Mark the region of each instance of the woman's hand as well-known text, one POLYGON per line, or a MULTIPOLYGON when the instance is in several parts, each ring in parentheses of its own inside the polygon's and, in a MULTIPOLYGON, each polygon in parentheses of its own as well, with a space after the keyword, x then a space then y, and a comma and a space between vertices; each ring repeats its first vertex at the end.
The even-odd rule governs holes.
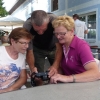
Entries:
POLYGON ((72 76, 68 76, 59 74, 55 74, 55 75, 51 77, 50 82, 50 83, 54 83, 57 84, 59 82, 65 82, 63 83, 68 82, 73 82, 73 77, 72 76))

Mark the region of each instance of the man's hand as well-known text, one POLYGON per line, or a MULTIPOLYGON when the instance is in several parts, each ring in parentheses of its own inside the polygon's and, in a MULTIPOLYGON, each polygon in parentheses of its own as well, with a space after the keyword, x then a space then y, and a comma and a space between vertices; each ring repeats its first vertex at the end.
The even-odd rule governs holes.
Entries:
POLYGON ((53 75, 58 73, 58 70, 53 66, 52 66, 47 70, 51 71, 48 73, 49 77, 50 79, 53 75))
POLYGON ((34 73, 38 73, 37 69, 38 68, 34 67, 31 69, 31 73, 36 72, 34 73))
POLYGON ((48 70, 50 70, 49 74, 49 78, 51 78, 53 75, 58 73, 58 71, 62 57, 62 46, 58 43, 56 43, 56 48, 55 59, 52 65, 48 70))

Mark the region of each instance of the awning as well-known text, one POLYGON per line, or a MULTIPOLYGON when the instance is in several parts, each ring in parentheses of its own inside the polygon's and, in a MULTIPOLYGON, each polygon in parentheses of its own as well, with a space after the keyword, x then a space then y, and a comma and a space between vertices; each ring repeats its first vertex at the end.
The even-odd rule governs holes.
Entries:
POLYGON ((8 15, 8 16, 0 18, 0 26, 18 26, 23 24, 25 22, 22 20, 17 18, 10 15, 8 15))

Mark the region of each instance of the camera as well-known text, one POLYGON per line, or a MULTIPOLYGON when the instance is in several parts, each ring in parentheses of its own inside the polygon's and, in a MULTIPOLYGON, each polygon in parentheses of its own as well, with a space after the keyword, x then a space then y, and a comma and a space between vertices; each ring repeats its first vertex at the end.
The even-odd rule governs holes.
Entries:
POLYGON ((49 71, 47 71, 45 72, 36 73, 34 71, 31 75, 31 84, 33 87, 36 86, 35 79, 38 78, 39 78, 43 81, 49 81, 50 79, 48 75, 49 71))

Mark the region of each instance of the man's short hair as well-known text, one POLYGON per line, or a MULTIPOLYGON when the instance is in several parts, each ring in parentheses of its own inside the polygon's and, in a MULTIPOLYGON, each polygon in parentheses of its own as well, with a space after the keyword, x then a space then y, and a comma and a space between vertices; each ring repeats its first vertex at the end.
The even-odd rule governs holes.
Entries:
POLYGON ((75 18, 79 19, 79 15, 78 14, 74 14, 73 17, 73 18, 77 17, 75 18))
POLYGON ((49 17, 47 13, 45 11, 41 10, 35 10, 37 11, 33 11, 31 15, 31 21, 32 25, 33 23, 37 25, 37 26, 41 26, 44 22, 48 22, 49 21, 49 17))

